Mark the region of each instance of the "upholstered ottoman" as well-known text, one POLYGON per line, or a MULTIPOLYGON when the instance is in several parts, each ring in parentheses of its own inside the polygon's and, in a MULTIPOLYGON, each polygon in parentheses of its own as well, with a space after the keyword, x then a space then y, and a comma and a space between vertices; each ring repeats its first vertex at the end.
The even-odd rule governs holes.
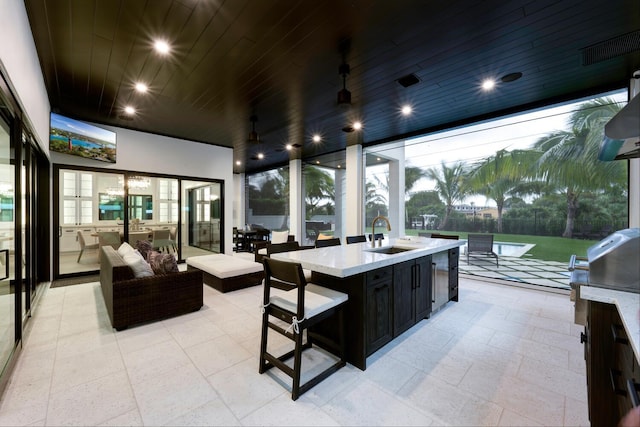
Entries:
POLYGON ((203 272, 203 279, 204 283, 222 292, 227 292, 260 284, 264 277, 264 272, 263 265, 259 263, 242 259, 241 258, 222 254, 213 254, 211 255, 206 255, 190 257, 186 260, 188 270, 199 270, 203 272))

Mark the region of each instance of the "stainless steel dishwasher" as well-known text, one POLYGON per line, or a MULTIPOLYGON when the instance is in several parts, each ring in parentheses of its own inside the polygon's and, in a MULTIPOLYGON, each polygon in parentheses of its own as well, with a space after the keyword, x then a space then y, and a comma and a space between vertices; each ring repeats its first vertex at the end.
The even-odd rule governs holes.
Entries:
POLYGON ((432 255, 432 312, 435 312, 448 302, 449 296, 449 261, 448 252, 444 251, 432 255))

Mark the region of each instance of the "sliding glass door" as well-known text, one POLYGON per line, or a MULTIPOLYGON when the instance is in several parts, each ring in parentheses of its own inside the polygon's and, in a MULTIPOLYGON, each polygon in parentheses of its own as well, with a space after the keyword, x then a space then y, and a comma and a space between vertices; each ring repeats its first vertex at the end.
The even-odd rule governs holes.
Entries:
POLYGON ((195 255, 210 253, 220 253, 222 240, 222 188, 220 183, 216 183, 197 181, 183 181, 183 201, 184 205, 182 223, 183 227, 182 254, 184 258, 195 255))
POLYGON ((15 259, 14 240, 15 228, 14 224, 15 218, 15 191, 14 178, 15 174, 11 156, 11 128, 9 123, 0 113, 0 373, 2 373, 15 347, 16 337, 16 306, 14 277, 15 259))

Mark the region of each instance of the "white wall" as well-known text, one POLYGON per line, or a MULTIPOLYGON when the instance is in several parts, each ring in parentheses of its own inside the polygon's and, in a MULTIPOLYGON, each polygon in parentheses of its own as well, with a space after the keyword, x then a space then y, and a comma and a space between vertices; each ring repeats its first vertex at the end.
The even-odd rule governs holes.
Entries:
POLYGON ((156 173, 172 176, 180 176, 198 179, 216 179, 224 181, 225 253, 232 253, 233 241, 232 231, 233 221, 233 208, 235 192, 233 178, 233 149, 221 147, 114 127, 96 124, 96 125, 116 132, 117 146, 117 162, 112 164, 54 152, 50 152, 52 163, 110 169, 156 173))
POLYGON ((13 92, 18 99, 34 132, 36 140, 45 153, 48 153, 49 124, 50 106, 24 4, 22 0, 0 0, 0 27, 2 31, 0 46, 0 65, 7 76, 13 92))

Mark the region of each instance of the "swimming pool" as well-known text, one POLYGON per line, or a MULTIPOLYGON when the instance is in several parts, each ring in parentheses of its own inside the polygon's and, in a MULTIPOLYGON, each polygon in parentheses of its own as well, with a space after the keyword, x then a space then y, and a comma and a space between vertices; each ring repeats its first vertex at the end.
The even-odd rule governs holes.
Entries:
MULTIPOLYGON (((502 256, 522 257, 528 251, 536 245, 534 244, 528 244, 508 242, 493 242, 493 250, 497 255, 502 256)), ((466 253, 466 243, 462 248, 462 253, 466 253)))

